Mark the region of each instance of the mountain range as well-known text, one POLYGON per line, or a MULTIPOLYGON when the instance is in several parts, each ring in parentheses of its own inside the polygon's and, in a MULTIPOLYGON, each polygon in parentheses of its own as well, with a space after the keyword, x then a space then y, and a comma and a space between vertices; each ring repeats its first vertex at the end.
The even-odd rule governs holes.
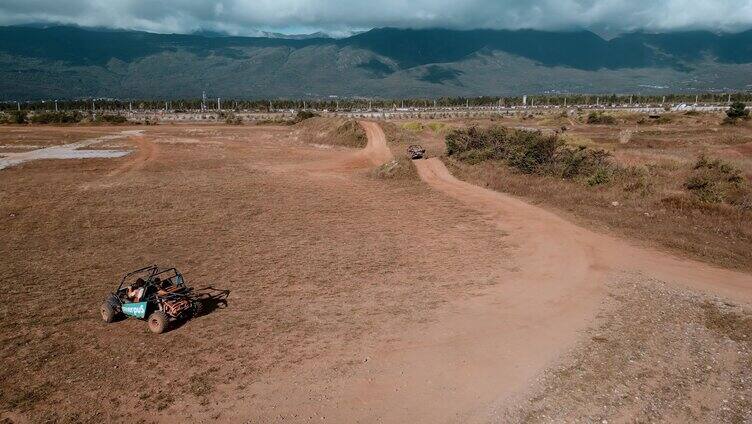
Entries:
POLYGON ((210 34, 164 34, 57 26, 50 27, 0 26, 0 100, 97 97, 130 98, 196 98, 205 90, 209 96, 226 98, 419 97, 539 94, 546 93, 636 93, 734 91, 752 89, 752 31, 719 34, 703 31, 652 34, 639 31, 607 40, 589 31, 486 30, 410 29, 381 28, 338 39, 322 36, 282 37, 275 33, 262 37, 217 36, 210 34))

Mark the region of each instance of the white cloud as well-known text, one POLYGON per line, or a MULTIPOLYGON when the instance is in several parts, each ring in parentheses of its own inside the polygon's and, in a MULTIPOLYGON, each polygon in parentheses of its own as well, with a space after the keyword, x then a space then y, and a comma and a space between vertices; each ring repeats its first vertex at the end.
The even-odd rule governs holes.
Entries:
POLYGON ((386 26, 421 28, 425 27, 470 28, 522 28, 549 29, 592 28, 614 32, 637 30, 711 29, 724 32, 752 28, 752 0, 470 0, 391 0, 369 1, 343 0, 161 0, 3 0, 0 4, 0 24, 15 24, 35 22, 49 22, 146 30, 158 32, 189 32, 199 29, 219 30, 237 34, 247 34, 259 29, 278 31, 311 30, 343 31, 386 26))

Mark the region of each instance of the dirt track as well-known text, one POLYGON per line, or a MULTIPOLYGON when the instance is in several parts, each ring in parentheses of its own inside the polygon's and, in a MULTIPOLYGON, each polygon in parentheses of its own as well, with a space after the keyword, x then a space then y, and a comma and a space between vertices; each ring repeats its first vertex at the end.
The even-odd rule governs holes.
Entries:
MULTIPOLYGON (((432 187, 482 214, 487 222, 505 232, 513 247, 514 271, 503 270, 503 282, 479 297, 454 304, 429 326, 409 326, 404 329, 398 341, 377 348, 379 360, 364 365, 355 373, 330 381, 323 387, 301 383, 293 376, 274 384, 271 393, 289 400, 288 405, 305 406, 312 392, 326 391, 328 395, 309 410, 305 407, 297 410, 304 415, 312 410, 318 415, 340 421, 431 422, 452 421, 485 422, 527 388, 536 376, 574 345, 580 335, 592 322, 605 294, 605 281, 617 279, 621 273, 641 273, 645 276, 688 286, 745 302, 752 300, 752 278, 748 275, 719 269, 695 262, 676 259, 662 253, 637 248, 615 239, 580 228, 551 213, 511 197, 462 182, 451 176, 440 160, 434 158, 415 162, 422 179, 432 187)), ((348 165, 375 166, 391 158, 383 133, 375 123, 363 123, 369 135, 368 147, 344 160, 348 165)), ((340 166, 330 166, 329 171, 342 171, 340 166)), ((253 412, 241 409, 240 416, 253 412)), ((262 411, 260 417, 272 418, 262 411)))
POLYGON ((421 178, 433 187, 488 215, 525 247, 542 249, 546 246, 553 251, 531 254, 527 251, 521 259, 531 261, 526 263, 524 269, 548 269, 547 274, 558 280, 571 272, 569 263, 579 264, 580 278, 584 280, 599 280, 604 270, 613 271, 640 272, 646 276, 747 303, 752 302, 752 275, 722 269, 694 261, 679 259, 658 251, 640 248, 606 235, 597 234, 577 226, 551 213, 504 194, 481 188, 454 178, 438 158, 415 162, 421 178))

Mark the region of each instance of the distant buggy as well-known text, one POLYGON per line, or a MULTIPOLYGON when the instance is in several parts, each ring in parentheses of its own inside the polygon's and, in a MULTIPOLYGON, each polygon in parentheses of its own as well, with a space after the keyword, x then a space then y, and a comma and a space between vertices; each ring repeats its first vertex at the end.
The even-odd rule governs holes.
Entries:
POLYGON ((417 159, 421 159, 425 157, 426 150, 421 146, 419 145, 410 145, 407 150, 408 154, 409 157, 413 160, 417 159))
POLYGON ((164 332, 171 321, 184 320, 201 314, 202 308, 201 302, 194 294, 192 289, 186 285, 182 275, 176 268, 161 268, 153 265, 125 274, 116 290, 108 296, 101 306, 100 310, 102 318, 106 323, 110 323, 123 316, 146 320, 151 331, 158 334, 164 332))

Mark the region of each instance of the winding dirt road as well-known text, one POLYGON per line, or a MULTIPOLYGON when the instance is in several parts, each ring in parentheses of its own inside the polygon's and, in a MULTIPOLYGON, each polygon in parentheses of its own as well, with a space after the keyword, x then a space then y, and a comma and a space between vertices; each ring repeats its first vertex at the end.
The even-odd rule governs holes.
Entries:
POLYGON ((747 303, 752 302, 752 275, 723 269, 695 261, 680 259, 660 251, 638 247, 619 239, 582 228, 552 213, 505 194, 489 190, 455 179, 437 157, 415 163, 422 179, 432 187, 487 215, 489 219, 510 233, 525 251, 533 248, 533 254, 526 254, 520 258, 522 266, 538 269, 549 269, 554 278, 560 278, 571 269, 571 262, 588 264, 588 270, 582 277, 589 279, 601 277, 603 271, 618 272, 636 272, 656 279, 712 294, 747 303), (563 256, 555 253, 562 252, 563 256))
MULTIPOLYGON (((485 422, 492 418, 492 411, 526 389, 537 374, 554 361, 577 341, 580 332, 592 322, 604 296, 606 279, 616 279, 622 273, 635 273, 744 302, 752 302, 752 279, 750 275, 721 269, 698 262, 679 259, 661 252, 637 247, 619 239, 582 228, 554 214, 513 197, 472 185, 454 178, 438 158, 415 161, 421 179, 434 189, 483 214, 488 223, 505 231, 515 248, 514 259, 516 270, 507 274, 507 280, 484 296, 458 304, 435 325, 408 330, 402 346, 382 353, 380 362, 370 367, 368 375, 355 376, 335 385, 342 389, 337 410, 330 411, 334 417, 371 419, 377 417, 387 422, 485 422)), ((383 133, 376 123, 363 123, 369 135, 369 147, 358 154, 368 156, 373 166, 390 158, 383 133)))
MULTIPOLYGON (((659 252, 638 248, 620 240, 579 227, 552 213, 509 196, 455 179, 438 158, 414 161, 422 180, 432 188, 458 201, 458 205, 482 214, 489 226, 495 226, 507 234, 512 246, 514 269, 499 269, 502 282, 491 287, 483 296, 459 300, 439 313, 434 322, 402 328, 396 340, 369 352, 376 358, 359 367, 354 374, 339 377, 317 386, 315 373, 304 383, 291 384, 298 376, 290 376, 271 386, 265 386, 255 405, 269 403, 284 397, 289 408, 304 414, 320 415, 337 422, 486 422, 498 419, 494 414, 526 391, 539 373, 551 365, 576 343, 594 319, 606 293, 606 281, 618 279, 622 272, 636 273, 745 301, 752 301, 752 277, 690 261, 681 260, 659 252), (312 402, 312 394, 326 392, 326 397, 312 402)), ((368 135, 368 146, 361 151, 350 153, 335 162, 320 163, 314 170, 329 172, 376 166, 392 159, 383 131, 375 122, 361 122, 368 135)), ((270 419, 275 411, 241 411, 238 416, 248 414, 270 419)))

